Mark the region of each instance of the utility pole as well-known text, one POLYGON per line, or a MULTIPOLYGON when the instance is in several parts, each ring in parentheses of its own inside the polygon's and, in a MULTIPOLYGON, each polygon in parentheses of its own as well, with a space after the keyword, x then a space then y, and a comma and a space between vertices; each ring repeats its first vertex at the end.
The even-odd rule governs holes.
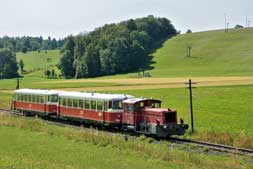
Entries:
POLYGON ((16 89, 19 89, 20 83, 19 79, 17 79, 16 89))
POLYGON ((225 32, 227 32, 227 14, 225 12, 224 16, 225 20, 225 32))
POLYGON ((246 16, 246 20, 245 24, 246 22, 245 26, 247 29, 248 25, 248 16, 246 16))
POLYGON ((190 81, 184 84, 188 84, 189 85, 188 89, 189 87, 189 92, 190 106, 191 120, 191 125, 192 133, 194 133, 194 122, 193 107, 193 103, 192 99, 193 101, 192 92, 192 88, 195 88, 191 86, 194 84, 196 84, 194 81, 193 83, 191 79, 188 80, 190 81))

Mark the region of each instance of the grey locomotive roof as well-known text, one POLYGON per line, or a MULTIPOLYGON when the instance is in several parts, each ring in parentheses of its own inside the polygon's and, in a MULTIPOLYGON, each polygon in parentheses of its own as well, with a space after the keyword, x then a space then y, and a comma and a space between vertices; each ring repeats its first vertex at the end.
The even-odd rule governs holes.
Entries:
POLYGON ((16 92, 14 93, 21 94, 29 94, 44 95, 52 95, 61 93, 61 91, 52 90, 48 90, 34 89, 19 89, 14 91, 16 92))
POLYGON ((91 99, 98 100, 123 100, 131 98, 135 98, 134 97, 130 95, 118 94, 110 94, 96 93, 80 92, 63 92, 59 94, 59 97, 66 98, 83 99, 88 99, 93 100, 91 99))
POLYGON ((134 104, 141 101, 148 100, 144 98, 130 98, 132 99, 125 100, 124 103, 130 104, 134 104))

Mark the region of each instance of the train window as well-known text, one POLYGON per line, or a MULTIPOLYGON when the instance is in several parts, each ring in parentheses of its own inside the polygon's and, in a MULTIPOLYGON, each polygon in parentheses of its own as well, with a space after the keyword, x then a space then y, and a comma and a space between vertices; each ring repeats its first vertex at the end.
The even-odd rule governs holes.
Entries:
POLYGON ((83 100, 79 100, 79 108, 84 108, 83 100))
POLYGON ((21 101, 24 101, 25 99, 24 95, 21 95, 21 101))
POLYGON ((62 99, 62 104, 63 106, 67 106, 67 102, 65 98, 62 99))
POLYGON ((122 109, 122 101, 113 101, 113 104, 112 109, 122 109))
POLYGON ((101 110, 99 111, 103 110, 104 102, 102 101, 97 101, 97 110, 101 110))
POLYGON ((35 95, 33 95, 32 94, 31 99, 32 97, 31 102, 35 103, 36 102, 35 95))
POLYGON ((108 109, 112 109, 112 101, 109 101, 108 109))
POLYGON ((90 109, 90 101, 89 100, 85 100, 85 104, 83 105, 85 105, 85 109, 90 109))
POLYGON ((91 101, 91 109, 96 110, 96 101, 91 101))
POLYGON ((108 102, 104 102, 104 110, 107 110, 108 109, 107 105, 108 107, 108 102))
POLYGON ((17 100, 20 101, 21 101, 21 95, 19 94, 17 94, 17 100))
POLYGON ((37 95, 36 98, 36 103, 40 103, 40 96, 37 95))
POLYGON ((44 96, 40 96, 40 103, 44 103, 44 96))
POLYGON ((66 106, 71 107, 73 106, 72 103, 72 99, 68 99, 67 103, 69 104, 66 106))
POLYGON ((28 95, 27 100, 29 102, 31 102, 32 98, 31 100, 31 95, 28 95))
POLYGON ((24 95, 24 101, 26 101, 27 103, 28 99, 28 95, 24 95))
POLYGON ((74 99, 73 100, 73 107, 76 108, 78 107, 78 100, 74 99))
POLYGON ((49 97, 49 102, 55 103, 58 102, 58 96, 56 95, 52 95, 50 96, 49 97))
POLYGON ((127 108, 127 112, 133 112, 133 105, 129 105, 128 103, 127 108))
POLYGON ((135 112, 139 112, 141 107, 139 106, 141 106, 140 103, 141 102, 139 102, 135 104, 134 109, 135 112))

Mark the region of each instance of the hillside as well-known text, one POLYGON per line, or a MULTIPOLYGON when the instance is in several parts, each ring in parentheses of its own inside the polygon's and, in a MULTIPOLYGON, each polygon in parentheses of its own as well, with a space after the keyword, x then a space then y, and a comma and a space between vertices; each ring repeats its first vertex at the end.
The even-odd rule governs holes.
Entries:
MULTIPOLYGON (((222 30, 211 31, 179 35, 166 41, 161 48, 160 48, 153 54, 153 58, 151 66, 154 69, 148 70, 150 72, 152 77, 175 77, 179 76, 183 77, 196 76, 249 76, 253 75, 253 67, 251 63, 253 63, 253 28, 249 28, 247 29, 233 29, 228 33, 226 33, 222 30), (187 47, 192 46, 191 57, 186 57, 187 47)), ((35 52, 29 52, 25 54, 21 53, 17 53, 17 60, 23 58, 25 65, 25 69, 29 71, 35 68, 45 68, 51 65, 56 65, 59 61, 60 55, 58 50, 49 50, 47 54, 42 50, 41 53, 35 52), (52 58, 52 62, 47 62, 47 58, 52 58)), ((129 73, 110 76, 113 78, 130 77, 135 77, 138 73, 129 73)), ((33 73, 35 77, 37 73, 33 73)))
POLYGON ((59 50, 48 50, 47 52, 43 51, 39 52, 35 51, 24 53, 17 53, 16 57, 18 62, 21 58, 24 62, 24 69, 27 71, 31 71, 37 69, 44 69, 48 67, 54 66, 58 63, 61 56, 59 50))
POLYGON ((153 77, 182 76, 224 76, 253 75, 253 29, 249 28, 250 29, 233 29, 226 33, 222 30, 202 32, 189 34, 183 34, 175 37, 166 41, 160 49, 156 51, 153 55, 154 56, 153 60, 155 63, 151 65, 155 68, 149 71, 153 77), (191 57, 186 57, 187 45, 192 47, 191 57))

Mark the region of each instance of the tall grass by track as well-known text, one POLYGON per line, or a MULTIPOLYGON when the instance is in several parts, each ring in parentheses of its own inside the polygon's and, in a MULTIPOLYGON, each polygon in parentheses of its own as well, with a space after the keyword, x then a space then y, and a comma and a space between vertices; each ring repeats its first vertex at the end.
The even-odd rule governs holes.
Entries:
POLYGON ((225 156, 207 155, 190 151, 187 152, 175 149, 169 149, 166 142, 159 144, 153 144, 154 140, 143 137, 126 141, 122 136, 115 134, 110 134, 90 129, 77 130, 69 128, 64 128, 56 126, 47 125, 43 121, 39 120, 16 118, 4 114, 0 114, 0 134, 1 138, 0 143, 0 167, 13 168, 99 168, 169 168, 229 168, 233 167, 237 168, 241 167, 250 169, 252 160, 250 157, 225 156))

